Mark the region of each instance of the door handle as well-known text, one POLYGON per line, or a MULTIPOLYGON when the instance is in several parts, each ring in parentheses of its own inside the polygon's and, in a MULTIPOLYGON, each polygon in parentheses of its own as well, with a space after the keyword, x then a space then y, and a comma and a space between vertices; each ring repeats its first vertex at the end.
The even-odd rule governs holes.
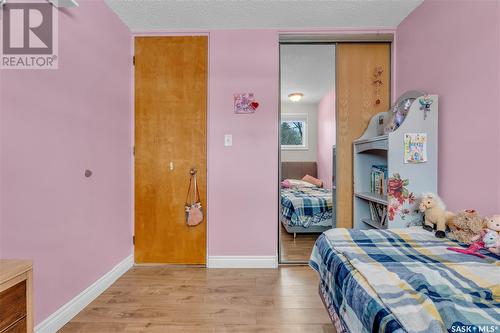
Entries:
POLYGON ((174 164, 171 160, 169 163, 169 170, 172 171, 174 170, 174 164))

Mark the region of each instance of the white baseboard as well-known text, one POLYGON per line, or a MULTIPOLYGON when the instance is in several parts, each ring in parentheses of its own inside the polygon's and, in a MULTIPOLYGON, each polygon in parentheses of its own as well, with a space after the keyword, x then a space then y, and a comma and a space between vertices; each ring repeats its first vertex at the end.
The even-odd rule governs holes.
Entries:
POLYGON ((208 258, 207 267, 210 268, 278 268, 278 260, 277 256, 209 256, 208 258))
POLYGON ((57 310, 51 315, 35 327, 35 333, 52 333, 56 332, 60 329, 89 304, 110 286, 120 277, 132 267, 134 263, 134 258, 131 254, 103 276, 74 298, 57 310))

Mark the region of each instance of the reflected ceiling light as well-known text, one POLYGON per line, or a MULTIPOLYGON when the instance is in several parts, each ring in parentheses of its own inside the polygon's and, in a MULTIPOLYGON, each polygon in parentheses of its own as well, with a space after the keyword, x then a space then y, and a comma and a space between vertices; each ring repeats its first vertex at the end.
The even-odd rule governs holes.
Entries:
POLYGON ((292 93, 288 95, 288 98, 293 102, 297 102, 301 100, 305 94, 301 93, 295 92, 297 93, 292 93))

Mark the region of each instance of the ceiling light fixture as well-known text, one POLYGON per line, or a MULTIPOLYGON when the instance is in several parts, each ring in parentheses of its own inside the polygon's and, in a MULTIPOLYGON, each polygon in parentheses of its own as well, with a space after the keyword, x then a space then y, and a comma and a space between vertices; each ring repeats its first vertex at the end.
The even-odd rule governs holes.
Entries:
POLYGON ((293 102, 298 102, 302 99, 304 95, 303 93, 298 93, 299 92, 295 93, 292 93, 288 95, 288 98, 293 102))

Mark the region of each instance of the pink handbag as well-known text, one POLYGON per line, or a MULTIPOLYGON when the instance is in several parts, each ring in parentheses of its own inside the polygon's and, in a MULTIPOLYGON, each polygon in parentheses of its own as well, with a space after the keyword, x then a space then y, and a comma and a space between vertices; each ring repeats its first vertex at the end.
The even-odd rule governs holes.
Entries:
POLYGON ((200 224, 203 220, 203 213, 202 206, 200 200, 199 190, 197 184, 196 170, 192 169, 190 172, 190 179, 186 201, 185 207, 186 221, 187 226, 195 226, 200 224), (191 191, 192 183, 193 185, 193 191, 191 191))

